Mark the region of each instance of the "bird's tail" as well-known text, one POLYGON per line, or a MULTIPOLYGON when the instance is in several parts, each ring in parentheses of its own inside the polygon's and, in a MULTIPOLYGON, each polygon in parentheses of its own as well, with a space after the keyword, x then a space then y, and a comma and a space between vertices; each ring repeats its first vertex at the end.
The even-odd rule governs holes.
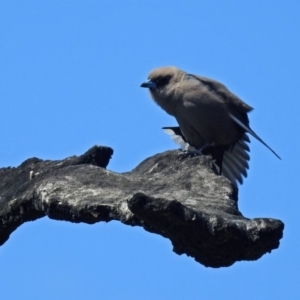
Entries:
POLYGON ((243 177, 247 178, 247 169, 249 169, 248 161, 251 159, 248 153, 250 150, 248 144, 246 144, 250 142, 249 138, 246 133, 239 141, 224 152, 222 163, 222 167, 221 174, 230 180, 233 184, 237 185, 237 180, 241 185, 243 182, 243 177))

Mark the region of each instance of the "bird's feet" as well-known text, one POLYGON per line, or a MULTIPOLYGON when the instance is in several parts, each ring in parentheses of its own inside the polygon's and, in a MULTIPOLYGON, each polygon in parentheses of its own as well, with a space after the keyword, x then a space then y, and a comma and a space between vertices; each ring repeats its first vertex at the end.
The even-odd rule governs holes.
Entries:
POLYGON ((200 148, 196 150, 183 150, 178 156, 179 160, 181 160, 185 159, 189 157, 195 157, 201 155, 206 155, 205 150, 211 146, 211 144, 209 143, 207 143, 200 148))
POLYGON ((178 154, 178 158, 179 160, 183 160, 189 157, 191 158, 194 157, 201 155, 202 155, 201 151, 197 150, 190 151, 188 150, 183 150, 178 154))

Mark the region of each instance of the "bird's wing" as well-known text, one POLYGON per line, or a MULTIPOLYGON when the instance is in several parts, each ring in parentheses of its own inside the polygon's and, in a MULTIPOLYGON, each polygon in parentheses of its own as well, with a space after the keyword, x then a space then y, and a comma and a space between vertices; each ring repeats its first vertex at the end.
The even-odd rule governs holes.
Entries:
POLYGON ((248 124, 249 124, 247 113, 254 109, 248 105, 231 92, 222 84, 214 80, 205 77, 190 75, 188 76, 193 76, 206 85, 207 89, 208 88, 217 95, 219 95, 228 106, 229 115, 232 120, 248 133, 254 137, 264 145, 276 156, 281 159, 277 153, 271 148, 251 129, 248 124))
POLYGON ((191 75, 192 76, 193 76, 206 85, 207 88, 212 92, 218 95, 222 98, 224 102, 226 102, 228 106, 233 107, 233 109, 238 111, 239 113, 244 114, 245 114, 253 110, 253 108, 247 104, 234 94, 228 90, 226 86, 219 82, 215 80, 206 77, 191 75))
POLYGON ((231 113, 229 113, 229 115, 231 118, 233 120, 242 128, 247 132, 249 133, 264 145, 276 156, 280 159, 281 159, 278 154, 263 141, 252 129, 241 121, 235 116, 231 113))
POLYGON ((230 118, 244 130, 250 134, 254 137, 264 145, 276 156, 280 159, 279 155, 262 140, 249 126, 249 122, 248 120, 247 113, 254 109, 248 105, 227 89, 224 85, 217 81, 205 77, 197 76, 194 77, 206 84, 206 86, 210 88, 212 92, 213 92, 220 96, 228 105, 230 111, 229 114, 230 118))

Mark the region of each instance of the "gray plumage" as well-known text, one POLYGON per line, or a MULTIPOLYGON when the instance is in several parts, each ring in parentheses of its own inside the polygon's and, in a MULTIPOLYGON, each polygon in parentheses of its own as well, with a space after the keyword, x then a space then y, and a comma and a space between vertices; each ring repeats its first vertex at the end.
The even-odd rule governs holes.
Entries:
POLYGON ((148 77, 149 80, 140 86, 149 88, 151 96, 157 104, 163 108, 167 113, 175 117, 180 127, 174 131, 174 127, 169 127, 165 130, 170 130, 174 132, 175 139, 182 139, 181 146, 185 143, 188 145, 185 150, 190 150, 192 147, 200 151, 204 154, 211 154, 215 161, 218 173, 230 179, 235 185, 238 180, 241 184, 243 180, 247 175, 249 156, 248 152, 249 148, 246 143, 250 141, 246 133, 249 133, 271 150, 278 158, 280 158, 264 141, 255 134, 249 126, 249 121, 247 113, 253 109, 232 93, 222 84, 214 80, 204 77, 189 74, 175 67, 164 67, 153 70, 148 77))

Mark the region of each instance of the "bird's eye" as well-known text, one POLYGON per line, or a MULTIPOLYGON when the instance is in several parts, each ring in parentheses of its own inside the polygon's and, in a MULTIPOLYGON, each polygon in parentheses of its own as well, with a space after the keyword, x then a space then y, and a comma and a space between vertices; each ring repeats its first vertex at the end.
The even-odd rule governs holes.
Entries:
POLYGON ((170 80, 170 77, 168 76, 163 76, 165 77, 160 77, 155 80, 155 84, 156 83, 158 87, 160 87, 164 86, 168 84, 170 80))

